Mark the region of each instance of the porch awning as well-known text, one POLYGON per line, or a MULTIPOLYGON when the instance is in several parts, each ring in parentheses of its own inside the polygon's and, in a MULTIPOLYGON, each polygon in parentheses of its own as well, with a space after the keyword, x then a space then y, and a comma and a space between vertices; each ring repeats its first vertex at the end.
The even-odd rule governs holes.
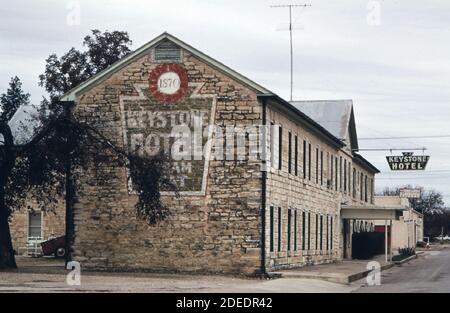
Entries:
POLYGON ((398 220, 403 214, 403 210, 408 209, 403 206, 391 206, 369 205, 342 205, 341 208, 341 215, 340 213, 342 219, 349 219, 372 220, 398 220))

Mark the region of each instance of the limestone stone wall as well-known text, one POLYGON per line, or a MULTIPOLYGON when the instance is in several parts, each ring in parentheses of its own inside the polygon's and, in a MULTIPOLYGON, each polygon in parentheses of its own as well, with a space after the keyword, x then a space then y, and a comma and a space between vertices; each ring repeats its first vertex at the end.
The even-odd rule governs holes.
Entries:
POLYGON ((293 117, 282 113, 272 106, 268 106, 267 119, 274 127, 268 140, 270 148, 271 164, 268 170, 266 224, 266 245, 267 265, 269 269, 285 268, 336 261, 343 258, 344 248, 347 249, 347 258, 351 252, 351 234, 352 224, 350 220, 347 236, 347 245, 344 247, 344 239, 343 222, 340 218, 340 204, 344 202, 351 204, 370 204, 372 188, 368 187, 368 196, 366 201, 364 191, 361 201, 360 175, 367 176, 368 182, 373 178, 373 174, 355 163, 347 148, 342 148, 332 145, 322 137, 308 128, 293 117), (280 170, 278 160, 279 147, 277 143, 279 136, 278 126, 282 127, 281 137, 282 143, 282 165, 280 170), (290 252, 288 246, 289 211, 291 215, 290 238, 290 252), (297 175, 295 171, 295 137, 297 141, 297 175), (291 170, 289 173, 289 138, 291 138, 291 170), (353 168, 356 172, 356 181, 353 185, 353 168), (303 168, 303 162, 306 156, 306 174, 303 168), (281 212, 281 225, 279 225, 279 208, 281 212), (306 142, 306 155, 304 155, 303 146, 306 142), (322 220, 322 236, 320 230, 321 218, 322 220), (308 155, 311 148, 311 163, 308 155), (322 249, 320 243, 322 238, 322 249))
MULTIPOLYGON (((260 238, 261 174, 259 161, 213 160, 206 164, 202 161, 181 164, 179 175, 174 175, 175 181, 183 176, 180 198, 166 193, 162 198, 170 209, 170 217, 152 226, 136 217, 135 208, 136 196, 129 193, 126 169, 112 165, 106 165, 101 168, 92 168, 83 174, 79 183, 78 199, 75 208, 75 224, 74 259, 81 262, 84 268, 144 269, 156 271, 211 272, 254 274, 260 270, 260 238), (108 180, 100 179, 98 174, 100 170, 109 172, 108 180)), ((154 61, 150 52, 77 97, 75 115, 98 128, 116 144, 128 146, 135 140, 141 140, 153 132, 167 131, 167 128, 155 130, 149 121, 151 112, 174 113, 177 120, 179 112, 205 111, 206 119, 218 126, 235 126, 260 125, 261 107, 254 92, 198 59, 184 50, 181 65, 187 72, 189 86, 186 98, 173 104, 157 103, 149 89, 149 75, 160 64, 154 61)))

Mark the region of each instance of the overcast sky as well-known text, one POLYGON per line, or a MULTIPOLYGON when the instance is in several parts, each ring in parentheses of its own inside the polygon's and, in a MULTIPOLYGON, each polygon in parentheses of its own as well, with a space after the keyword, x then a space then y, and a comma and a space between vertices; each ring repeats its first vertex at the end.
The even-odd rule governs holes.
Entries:
MULTIPOLYGON (((353 99, 359 138, 369 137, 450 135, 450 0, 382 0, 378 1, 356 0, 310 0, 302 3, 311 3, 313 7, 293 9, 295 26, 294 39, 295 100, 316 99, 353 99)), ((256 0, 136 0, 120 1, 116 0, 76 1, 54 0, 15 0, 2 3, 0 14, 0 92, 5 92, 10 76, 17 75, 23 80, 25 89, 32 94, 32 103, 39 103, 44 91, 37 85, 39 74, 43 72, 45 57, 54 52, 60 55, 71 47, 81 47, 82 38, 92 29, 128 31, 134 43, 134 50, 161 33, 167 31, 289 100, 289 34, 287 30, 288 10, 279 8, 270 8, 270 5, 288 3, 283 0, 276 1, 256 0)), ((424 139, 360 141, 360 148, 411 148, 426 147, 431 158, 426 172, 390 173, 385 158, 390 152, 360 152, 383 172, 377 176, 376 188, 406 184, 420 185, 441 191, 445 196, 446 203, 450 206, 450 138, 424 139)))

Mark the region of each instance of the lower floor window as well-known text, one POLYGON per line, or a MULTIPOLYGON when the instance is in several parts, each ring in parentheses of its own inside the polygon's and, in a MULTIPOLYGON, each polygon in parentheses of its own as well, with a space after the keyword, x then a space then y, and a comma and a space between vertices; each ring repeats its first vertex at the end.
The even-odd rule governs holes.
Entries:
POLYGON ((41 239, 42 235, 42 216, 41 212, 29 212, 28 215, 28 238, 39 239, 41 239))

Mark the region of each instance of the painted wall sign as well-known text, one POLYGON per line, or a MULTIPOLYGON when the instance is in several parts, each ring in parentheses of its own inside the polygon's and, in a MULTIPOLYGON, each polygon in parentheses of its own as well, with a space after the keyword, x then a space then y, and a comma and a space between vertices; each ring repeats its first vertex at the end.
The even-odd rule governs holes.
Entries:
POLYGON ((179 101, 186 96, 188 88, 188 78, 186 70, 180 64, 161 64, 151 71, 149 79, 149 84, 150 90, 155 100, 162 103, 174 103, 179 101))
MULTIPOLYGON (((215 95, 209 94, 201 94, 200 91, 205 82, 189 82, 188 87, 190 91, 183 91, 183 72, 175 67, 163 65, 158 69, 157 74, 153 74, 154 84, 150 86, 146 84, 134 84, 137 95, 121 95, 119 99, 120 103, 124 145, 131 151, 145 155, 153 156, 163 151, 172 158, 172 171, 170 179, 178 185, 180 195, 201 195, 205 194, 209 162, 204 161, 210 157, 212 132, 208 126, 214 124, 216 100, 215 95), (157 83, 157 78, 161 78, 159 90, 157 83), (174 81, 181 77, 179 85, 174 81)), ((163 194, 167 193, 163 189, 163 194)))
POLYGON ((403 156, 387 156, 386 158, 391 170, 394 171, 402 171, 421 170, 425 170, 427 164, 430 157, 425 155, 419 156, 413 155, 413 152, 403 152, 403 156))
POLYGON ((401 198, 416 199, 421 198, 421 189, 403 188, 404 189, 400 189, 400 196, 401 198))

